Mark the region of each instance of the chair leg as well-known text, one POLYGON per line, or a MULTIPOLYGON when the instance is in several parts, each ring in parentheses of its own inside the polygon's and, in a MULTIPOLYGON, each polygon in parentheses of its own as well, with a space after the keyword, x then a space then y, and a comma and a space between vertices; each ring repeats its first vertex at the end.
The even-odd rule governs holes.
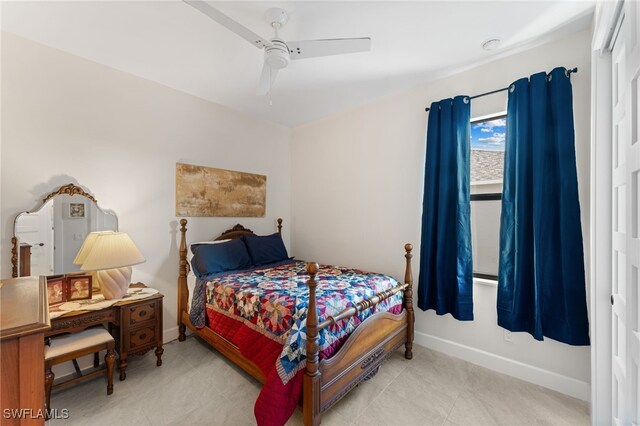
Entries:
POLYGON ((51 408, 50 404, 51 392, 55 376, 51 369, 51 366, 47 366, 45 372, 45 394, 46 398, 45 403, 45 420, 49 420, 49 413, 51 408))
POLYGON ((105 361, 107 368, 107 378, 108 382, 107 387, 107 394, 110 395, 113 393, 113 376, 115 360, 115 352, 111 347, 107 352, 105 356, 105 361))
POLYGON ((98 368, 100 364, 99 357, 99 352, 95 352, 94 355, 94 362, 93 364, 94 368, 98 368))
POLYGON ((78 360, 74 358, 72 361, 76 373, 76 377, 82 377, 83 375, 81 370, 77 361, 78 360))

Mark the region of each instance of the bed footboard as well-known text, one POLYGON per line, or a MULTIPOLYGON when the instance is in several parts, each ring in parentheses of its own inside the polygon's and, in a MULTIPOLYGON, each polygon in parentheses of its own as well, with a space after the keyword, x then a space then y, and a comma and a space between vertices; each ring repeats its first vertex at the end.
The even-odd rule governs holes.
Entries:
POLYGON ((407 316, 405 311, 400 315, 395 315, 385 312, 381 312, 374 315, 358 327, 338 353, 331 358, 320 362, 321 379, 320 384, 321 393, 320 404, 320 413, 325 412, 359 383, 372 377, 376 374, 381 364, 406 342, 407 326, 407 316))
POLYGON ((306 349, 306 369, 303 384, 303 419, 306 426, 320 425, 322 413, 327 410, 359 383, 372 377, 382 363, 404 344, 406 359, 412 359, 412 350, 414 318, 412 295, 413 282, 411 268, 412 244, 405 244, 406 267, 404 283, 362 301, 319 323, 317 314, 316 291, 317 283, 315 279, 319 266, 315 263, 307 263, 307 271, 310 277, 307 283, 309 287, 309 304, 306 327, 307 336, 306 349), (319 352, 318 335, 320 330, 372 307, 400 291, 404 291, 403 296, 404 309, 400 315, 395 315, 385 312, 374 314, 362 323, 347 340, 341 349, 331 359, 319 361, 319 352))

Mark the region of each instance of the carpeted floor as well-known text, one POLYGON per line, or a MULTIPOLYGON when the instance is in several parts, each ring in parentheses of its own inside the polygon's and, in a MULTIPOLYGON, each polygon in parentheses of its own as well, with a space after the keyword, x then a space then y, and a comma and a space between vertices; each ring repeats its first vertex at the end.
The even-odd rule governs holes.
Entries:
MULTIPOLYGON (((322 425, 547 425, 590 424, 589 407, 587 403, 538 386, 414 345, 414 359, 408 362, 399 351, 386 362, 374 378, 361 384, 323 416, 322 425)), ((126 381, 121 382, 114 377, 114 394, 106 396, 106 382, 102 377, 53 393, 51 409, 69 409, 69 419, 52 421, 48 424, 81 425, 250 425, 255 424, 253 406, 261 385, 196 337, 190 337, 183 343, 175 341, 165 345, 162 367, 156 367, 153 353, 130 358, 126 381)), ((289 425, 302 425, 302 414, 299 410, 290 418, 289 425)))

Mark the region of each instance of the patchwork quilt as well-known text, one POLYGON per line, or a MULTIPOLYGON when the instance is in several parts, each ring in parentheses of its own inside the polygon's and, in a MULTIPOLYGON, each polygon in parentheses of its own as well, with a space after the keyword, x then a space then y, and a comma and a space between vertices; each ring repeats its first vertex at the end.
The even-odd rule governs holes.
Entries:
MULTIPOLYGON (((205 305, 209 327, 239 347, 243 355, 255 362, 263 371, 267 379, 255 407, 256 418, 261 425, 280 425, 285 423, 295 408, 300 397, 302 376, 305 365, 306 339, 306 320, 309 296, 309 290, 306 282, 309 278, 304 261, 289 261, 278 265, 218 275, 205 282, 198 282, 192 303, 191 318, 195 319, 200 315, 198 305, 205 305)), ((398 285, 397 281, 387 276, 349 268, 321 265, 316 276, 318 316, 320 321, 378 293, 398 285)), ((361 322, 377 312, 387 311, 398 315, 402 309, 402 291, 356 316, 341 321, 319 332, 320 359, 330 358, 361 322)))

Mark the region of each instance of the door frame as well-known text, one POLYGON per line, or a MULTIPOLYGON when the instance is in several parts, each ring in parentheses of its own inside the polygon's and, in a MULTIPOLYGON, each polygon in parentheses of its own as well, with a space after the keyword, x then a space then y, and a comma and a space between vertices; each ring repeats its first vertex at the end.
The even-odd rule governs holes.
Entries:
POLYGON ((624 0, 598 1, 596 11, 592 42, 591 87, 591 203, 590 207, 591 221, 590 229, 591 235, 590 301, 591 373, 591 421, 592 425, 609 424, 612 418, 611 397, 612 393, 611 350, 612 341, 611 316, 611 281, 612 263, 611 258, 612 236, 612 118, 611 114, 612 100, 612 81, 610 44, 619 16, 623 12, 624 0))

